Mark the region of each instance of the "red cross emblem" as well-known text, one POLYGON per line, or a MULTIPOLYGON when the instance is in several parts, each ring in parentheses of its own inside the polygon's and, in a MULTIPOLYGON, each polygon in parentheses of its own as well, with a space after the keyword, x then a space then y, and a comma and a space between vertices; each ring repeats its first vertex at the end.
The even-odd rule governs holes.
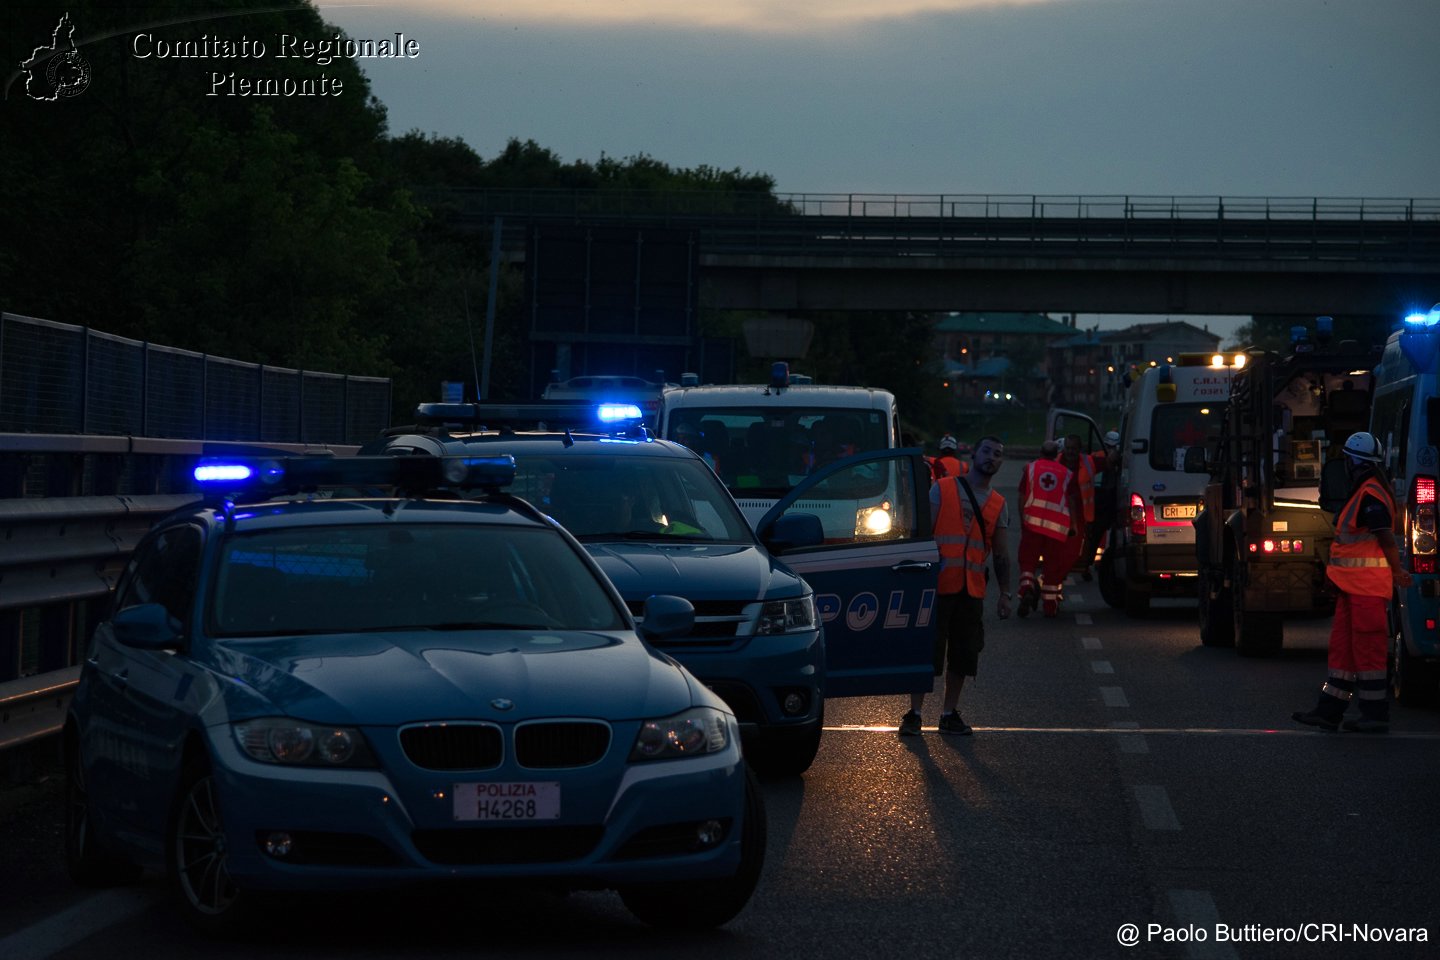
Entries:
POLYGON ((1038 483, 1041 489, 1047 492, 1053 491, 1058 485, 1058 478, 1052 471, 1046 471, 1039 474, 1038 483))

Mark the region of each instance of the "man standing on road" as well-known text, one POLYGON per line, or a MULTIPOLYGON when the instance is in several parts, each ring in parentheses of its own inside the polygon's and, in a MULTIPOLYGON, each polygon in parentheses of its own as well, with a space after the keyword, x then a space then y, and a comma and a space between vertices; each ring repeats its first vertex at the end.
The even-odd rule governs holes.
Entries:
POLYGON ((1083 514, 1075 525, 1075 533, 1067 539, 1066 548, 1071 566, 1084 571, 1087 578, 1093 559, 1093 549, 1088 556, 1084 555, 1084 547, 1088 540, 1088 528, 1095 518, 1095 464, 1093 458, 1082 450, 1080 436, 1072 434, 1066 437, 1059 461, 1069 469, 1076 478, 1083 514))
POLYGON ((934 462, 937 479, 942 476, 959 476, 968 473, 968 465, 958 458, 958 442, 954 436, 947 433, 941 437, 938 445, 939 453, 934 462))
MULTIPOLYGON (((996 612, 1000 619, 1007 619, 1011 608, 1009 546, 1007 536, 1009 517, 1004 499, 990 484, 1003 459, 1003 443, 995 436, 985 436, 975 445, 969 475, 942 477, 931 486, 930 500, 935 536, 942 558, 938 589, 934 676, 944 674, 943 711, 937 726, 941 733, 968 735, 972 733, 957 709, 965 678, 977 676, 978 655, 984 646, 983 605, 987 585, 986 560, 993 552, 995 575, 1001 591, 996 612)), ((920 736, 924 693, 911 694, 911 707, 898 726, 900 736, 920 736)))
POLYGON ((1329 642, 1328 676, 1313 710, 1293 713, 1294 721, 1329 731, 1337 730, 1351 699, 1358 698, 1360 717, 1343 723, 1346 730, 1365 733, 1386 733, 1389 729, 1388 672, 1388 604, 1395 588, 1408 588, 1413 578, 1401 565, 1392 526, 1396 509, 1389 482, 1379 465, 1382 459, 1380 444, 1372 434, 1358 431, 1350 436, 1343 447, 1351 483, 1351 494, 1335 520, 1335 537, 1326 571, 1327 578, 1340 590, 1329 642))
POLYGON ((1074 534, 1082 509, 1074 474, 1058 460, 1059 444, 1052 440, 1042 444, 1039 458, 1026 466, 1021 476, 1019 488, 1022 522, 1019 556, 1019 613, 1023 617, 1036 608, 1043 592, 1045 616, 1057 616, 1061 585, 1074 560, 1067 541, 1074 534), (1039 583, 1035 575, 1040 567, 1039 583))

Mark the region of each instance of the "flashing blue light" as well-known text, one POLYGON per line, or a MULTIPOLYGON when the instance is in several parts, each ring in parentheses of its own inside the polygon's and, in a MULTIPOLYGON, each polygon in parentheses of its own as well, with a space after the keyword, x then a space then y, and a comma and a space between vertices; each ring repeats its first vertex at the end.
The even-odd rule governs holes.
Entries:
POLYGON ((639 420, 643 418, 643 413, 638 405, 630 403, 607 403, 598 405, 597 416, 600 421, 606 423, 639 420))
POLYGON ((1433 328, 1440 325, 1440 304, 1437 304, 1425 313, 1416 312, 1407 316, 1404 322, 1407 327, 1424 328, 1433 328))
POLYGON ((206 484, 226 483, 230 484, 247 481, 254 477, 256 470, 248 464, 230 463, 207 463, 198 465, 194 468, 193 475, 197 483, 206 484))

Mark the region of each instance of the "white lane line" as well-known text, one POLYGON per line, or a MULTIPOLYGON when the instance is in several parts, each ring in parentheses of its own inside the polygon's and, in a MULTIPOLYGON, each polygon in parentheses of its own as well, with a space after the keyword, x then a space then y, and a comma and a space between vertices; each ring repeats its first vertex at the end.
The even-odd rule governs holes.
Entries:
POLYGON ((1064 595, 1064 600, 1068 602, 1079 603, 1084 602, 1085 598, 1082 594, 1071 594, 1068 593, 1064 595))
POLYGON ((1081 637, 1082 648, 1088 651, 1097 651, 1103 648, 1099 637, 1081 637))
POLYGON ((1137 785, 1132 788, 1140 810, 1143 824, 1149 829, 1158 830, 1177 831, 1181 829, 1165 789, 1159 786, 1137 785))
POLYGON ((1139 727, 1138 723, 1133 721, 1115 721, 1110 726, 1118 731, 1122 731, 1121 735, 1117 737, 1117 743, 1121 752, 1131 754, 1149 754, 1148 742, 1143 735, 1137 732, 1139 727))
MULTIPOLYGON (((1440 741, 1440 732, 1393 732, 1383 737, 1360 734, 1328 734, 1309 729, 1283 730, 1260 728, 1151 728, 1061 727, 977 726, 974 730, 994 733, 1082 735, 1134 735, 1223 736, 1258 737, 1303 737, 1358 740, 1373 742, 1390 740, 1440 741)), ((897 725, 869 724, 836 724, 823 727, 826 732, 847 733, 897 733, 897 725)))
POLYGON ((1091 661, 1092 671, 1097 674, 1113 675, 1116 672, 1113 666, 1109 661, 1101 660, 1091 661))
POLYGON ((1122 688, 1118 687, 1109 687, 1103 686, 1099 688, 1103 701, 1107 707, 1118 708, 1125 708, 1129 706, 1128 700, 1122 688))
POLYGON ((27 928, 0 939, 0 956, 8 960, 41 960, 61 951, 111 926, 139 914, 162 898, 162 892, 152 888, 130 888, 105 891, 88 898, 80 903, 27 928))
POLYGON ((1077 625, 1093 625, 1093 620, 1090 614, 1086 613, 1079 613, 1075 615, 1075 621, 1077 625))
POLYGON ((1197 928, 1211 932, 1211 937, 1203 942, 1190 941, 1185 944, 1187 957, 1193 960, 1239 960, 1239 955, 1230 943, 1215 940, 1213 933, 1220 921, 1218 910, 1211 894, 1206 891, 1180 890, 1169 890, 1168 895, 1178 926, 1197 928))

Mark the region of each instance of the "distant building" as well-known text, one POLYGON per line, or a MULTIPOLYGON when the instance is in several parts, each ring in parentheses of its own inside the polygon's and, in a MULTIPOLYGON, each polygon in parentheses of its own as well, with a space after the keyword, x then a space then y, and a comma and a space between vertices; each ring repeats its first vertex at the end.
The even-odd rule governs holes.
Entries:
POLYGON ((953 313, 937 314, 935 324, 936 346, 941 355, 944 375, 953 395, 963 405, 977 404, 1009 393, 1014 403, 1042 407, 1046 404, 1049 387, 1046 366, 1046 350, 1054 342, 1075 335, 1073 325, 1036 313, 953 313))
POLYGON ((1125 375, 1132 367, 1139 368, 1171 362, 1176 355, 1189 352, 1215 352, 1218 348, 1222 337, 1187 322, 1168 321, 1138 324, 1121 330, 1108 331, 1090 330, 1055 341, 1049 345, 1046 365, 1053 388, 1050 399, 1053 405, 1095 410, 1112 410, 1121 407, 1126 387, 1125 375))

